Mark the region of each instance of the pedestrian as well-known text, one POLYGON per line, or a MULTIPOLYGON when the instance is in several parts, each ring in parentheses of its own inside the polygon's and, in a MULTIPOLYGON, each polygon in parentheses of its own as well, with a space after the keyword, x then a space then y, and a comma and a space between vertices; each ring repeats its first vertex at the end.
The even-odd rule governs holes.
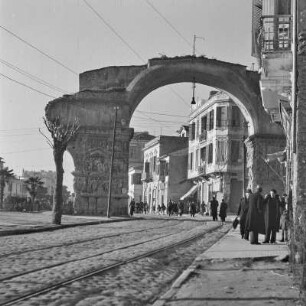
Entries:
POLYGON ((202 201, 202 203, 200 205, 200 212, 202 216, 203 216, 206 210, 206 206, 204 201, 202 201))
POLYGON ((166 205, 165 207, 164 203, 162 203, 161 208, 162 213, 164 216, 166 209, 166 205))
POLYGON ((146 201, 144 201, 143 206, 143 211, 145 215, 147 213, 148 205, 146 201))
POLYGON ((225 224, 225 221, 227 214, 226 215, 228 205, 227 204, 223 198, 220 205, 220 208, 219 215, 221 219, 221 223, 222 225, 225 224))
POLYGON ((213 221, 217 221, 218 219, 217 214, 217 210, 219 205, 218 201, 217 201, 215 196, 213 196, 212 200, 210 202, 210 206, 213 219, 213 221))
POLYGON ((179 205, 177 206, 179 206, 178 213, 179 211, 179 216, 182 216, 184 209, 184 203, 181 201, 179 201, 179 205))
POLYGON ((250 194, 249 199, 249 207, 246 220, 246 228, 249 232, 250 236, 250 244, 260 244, 258 240, 258 234, 265 234, 265 230, 263 212, 263 202, 264 200, 262 194, 261 196, 262 188, 258 185, 254 194, 250 194))
POLYGON ((276 233, 279 229, 279 219, 280 221, 279 212, 279 200, 277 196, 276 195, 276 190, 271 188, 270 193, 264 200, 264 210, 265 232, 265 238, 263 242, 264 243, 275 243, 276 241, 276 233))
POLYGON ((162 205, 158 204, 157 209, 158 214, 162 213, 161 212, 161 206, 162 205))
POLYGON ((280 218, 280 227, 282 235, 280 242, 288 242, 289 238, 288 240, 289 221, 289 214, 287 209, 285 208, 280 218))
POLYGON ((247 229, 246 228, 246 220, 249 207, 249 197, 252 193, 251 189, 247 189, 245 193, 245 196, 241 199, 238 210, 237 215, 239 218, 240 228, 241 238, 244 239, 248 240, 249 238, 249 233, 247 229))
POLYGON ((129 210, 130 216, 133 216, 135 209, 135 201, 136 200, 132 199, 129 205, 129 210))
POLYGON ((167 208, 168 212, 168 216, 170 217, 172 213, 172 207, 173 209, 172 204, 171 198, 168 203, 168 207, 167 208))
POLYGON ((196 205, 194 201, 191 201, 190 203, 189 212, 190 210, 190 215, 191 217, 195 217, 196 209, 196 205))

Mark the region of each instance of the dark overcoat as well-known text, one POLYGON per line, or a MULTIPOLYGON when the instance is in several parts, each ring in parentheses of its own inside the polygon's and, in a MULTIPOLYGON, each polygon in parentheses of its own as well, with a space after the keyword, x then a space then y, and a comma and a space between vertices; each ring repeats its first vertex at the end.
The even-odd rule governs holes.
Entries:
POLYGON ((226 213, 227 209, 227 203, 222 201, 220 205, 220 210, 219 215, 220 217, 225 219, 227 215, 226 213))
POLYGON ((278 231, 279 229, 280 216, 279 207, 279 199, 276 197, 273 198, 269 195, 265 198, 264 203, 264 214, 265 228, 271 228, 269 229, 278 231))
POLYGON ((255 193, 250 195, 249 198, 249 208, 247 213, 246 222, 246 229, 250 232, 252 231, 257 232, 261 234, 265 234, 265 228, 263 212, 263 204, 264 200, 262 195, 258 192, 255 193))
POLYGON ((219 204, 217 200, 213 199, 215 200, 211 200, 210 204, 211 212, 213 216, 217 216, 217 209, 219 204))
POLYGON ((249 207, 249 199, 245 198, 242 198, 240 202, 237 214, 238 216, 239 214, 239 218, 240 226, 244 233, 244 231, 246 223, 247 215, 249 207))

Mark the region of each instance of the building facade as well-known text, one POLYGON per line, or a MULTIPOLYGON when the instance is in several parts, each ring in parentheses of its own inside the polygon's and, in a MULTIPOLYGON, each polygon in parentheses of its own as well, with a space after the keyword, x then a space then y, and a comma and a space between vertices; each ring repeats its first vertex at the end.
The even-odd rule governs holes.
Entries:
POLYGON ((294 138, 292 134, 292 127, 293 91, 292 89, 294 76, 293 69, 293 41, 294 37, 293 24, 293 1, 289 0, 253 0, 252 15, 252 56, 257 57, 260 75, 260 85, 262 101, 264 108, 271 117, 272 121, 279 123, 283 128, 286 139, 286 148, 267 157, 271 168, 283 181, 286 190, 279 190, 278 192, 289 192, 292 181, 292 141, 294 138), (281 161, 280 165, 277 161, 281 161))
POLYGON ((13 177, 15 178, 10 178, 8 182, 5 184, 4 191, 4 199, 5 199, 10 196, 11 197, 17 197, 26 198, 28 195, 24 182, 25 181, 20 178, 19 178, 13 177))
POLYGON ((128 182, 128 186, 129 203, 133 198, 137 202, 143 201, 143 196, 142 183, 141 178, 144 158, 143 149, 146 143, 155 138, 155 136, 149 134, 149 133, 145 131, 143 132, 135 132, 130 142, 129 151, 129 165, 128 178, 129 176, 128 182))
POLYGON ((142 176, 143 188, 143 201, 148 203, 150 211, 155 211, 158 205, 166 204, 167 205, 170 200, 175 201, 179 201, 180 197, 190 189, 191 184, 187 179, 188 147, 188 137, 162 136, 158 136, 146 144, 144 150, 144 163, 142 176))
POLYGON ((247 131, 244 127, 244 118, 240 110, 230 98, 228 95, 222 92, 212 91, 207 101, 203 100, 198 102, 190 116, 189 141, 188 179, 192 181, 197 188, 193 188, 193 192, 197 192, 197 200, 206 204, 211 200, 212 196, 216 196, 220 202, 223 197, 229 205, 229 211, 236 212, 245 187, 245 153, 243 144, 247 131))

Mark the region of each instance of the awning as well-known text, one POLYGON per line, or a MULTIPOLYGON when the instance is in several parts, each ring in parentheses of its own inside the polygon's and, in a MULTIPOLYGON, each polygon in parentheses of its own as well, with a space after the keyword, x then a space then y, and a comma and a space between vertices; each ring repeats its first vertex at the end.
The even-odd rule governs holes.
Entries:
POLYGON ((281 151, 269 154, 266 154, 266 162, 274 161, 275 160, 279 160, 277 161, 282 162, 286 161, 286 150, 282 150, 284 151, 281 151))
POLYGON ((185 194, 179 199, 182 200, 183 200, 192 195, 197 191, 198 187, 198 185, 193 186, 186 194, 185 194))

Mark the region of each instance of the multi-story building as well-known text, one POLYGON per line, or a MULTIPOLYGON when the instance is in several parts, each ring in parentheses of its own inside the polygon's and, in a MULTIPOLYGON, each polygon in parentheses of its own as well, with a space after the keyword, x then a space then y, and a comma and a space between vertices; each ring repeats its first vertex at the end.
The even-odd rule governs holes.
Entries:
POLYGON ((136 202, 142 201, 143 192, 142 191, 142 184, 141 177, 143 165, 144 156, 143 155, 143 149, 146 143, 156 137, 152 135, 145 131, 146 132, 135 132, 133 137, 130 142, 129 153, 129 188, 128 193, 129 197, 129 201, 134 198, 136 202))
POLYGON ((158 136, 146 144, 144 150, 144 164, 142 176, 143 186, 143 200, 149 204, 150 211, 155 210, 158 205, 167 204, 170 200, 174 201, 178 201, 183 194, 190 189, 192 183, 187 180, 188 147, 188 137, 164 136, 158 136))
MULTIPOLYGON (((212 196, 216 196, 219 201, 223 198, 229 205, 229 211, 236 212, 245 186, 245 158, 243 141, 247 132, 244 127, 244 118, 239 108, 226 93, 214 91, 211 91, 208 100, 202 100, 197 103, 190 115, 189 142, 188 177, 194 184, 194 188, 190 190, 197 193, 197 200, 206 204, 211 200, 212 196)), ((186 194, 191 195, 191 192, 186 194)))
MULTIPOLYGON (((293 36, 293 9, 291 0, 253 0, 252 9, 252 56, 257 58, 261 75, 260 86, 263 105, 268 113, 270 114, 273 121, 282 124, 286 136, 286 150, 274 154, 269 156, 270 161, 277 159, 283 162, 286 170, 286 190, 289 191, 289 187, 292 183, 291 174, 291 162, 292 140, 292 108, 293 110, 292 79, 294 78, 293 67, 294 66, 292 46, 293 36)), ((282 172, 284 168, 281 165, 276 168, 277 172, 282 172)), ((283 177, 283 172, 279 174, 283 177)))

